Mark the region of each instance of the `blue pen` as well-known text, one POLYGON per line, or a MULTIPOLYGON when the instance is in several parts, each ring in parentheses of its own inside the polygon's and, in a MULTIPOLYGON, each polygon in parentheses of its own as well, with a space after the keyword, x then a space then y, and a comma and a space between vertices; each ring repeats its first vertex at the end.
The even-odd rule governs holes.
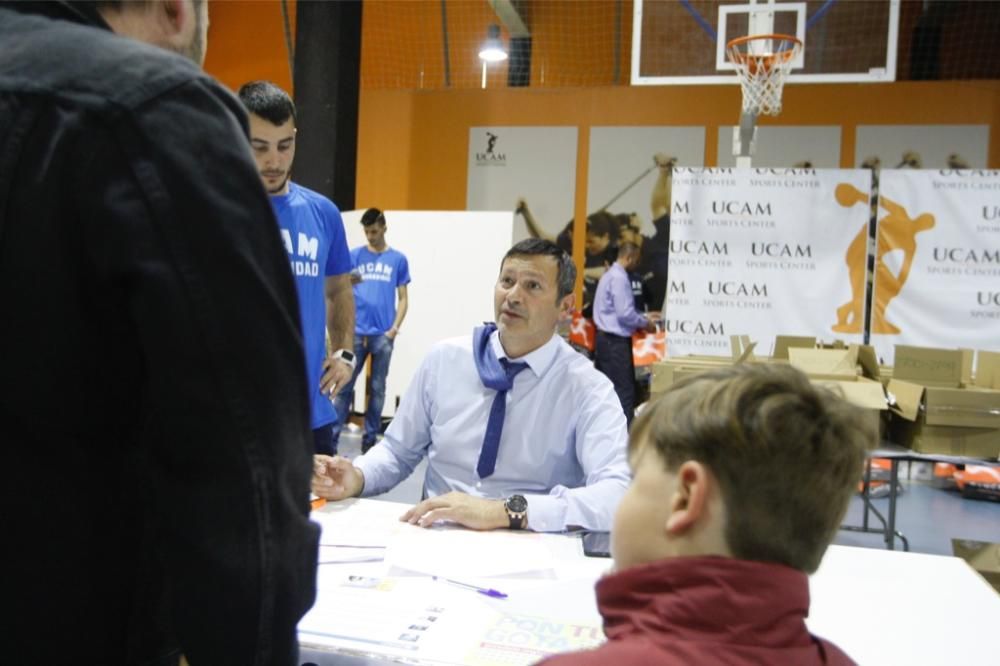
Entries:
POLYGON ((503 599, 507 598, 508 594, 495 589, 481 587, 447 578, 435 576, 434 575, 433 580, 439 580, 458 586, 477 591, 479 593, 492 598, 503 599))

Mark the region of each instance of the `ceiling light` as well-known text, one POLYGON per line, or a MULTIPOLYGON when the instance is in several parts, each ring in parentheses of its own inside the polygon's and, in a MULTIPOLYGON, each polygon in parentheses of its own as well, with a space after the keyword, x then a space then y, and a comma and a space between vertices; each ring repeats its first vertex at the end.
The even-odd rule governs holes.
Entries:
POLYGON ((508 54, 504 47, 500 37, 500 27, 496 24, 492 24, 488 26, 488 36, 479 53, 479 58, 486 63, 491 63, 500 62, 508 58, 508 54))

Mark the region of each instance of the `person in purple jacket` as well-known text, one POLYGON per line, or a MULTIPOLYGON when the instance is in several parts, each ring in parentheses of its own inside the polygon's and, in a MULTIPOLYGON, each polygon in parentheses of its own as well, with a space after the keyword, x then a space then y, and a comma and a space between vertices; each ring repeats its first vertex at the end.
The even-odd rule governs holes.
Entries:
POLYGON ((594 300, 593 318, 597 332, 595 350, 595 367, 612 381, 629 425, 634 417, 635 403, 635 385, 631 335, 637 330, 655 331, 659 314, 641 314, 637 312, 629 274, 638 264, 640 255, 639 247, 627 241, 619 246, 617 260, 599 280, 594 300))

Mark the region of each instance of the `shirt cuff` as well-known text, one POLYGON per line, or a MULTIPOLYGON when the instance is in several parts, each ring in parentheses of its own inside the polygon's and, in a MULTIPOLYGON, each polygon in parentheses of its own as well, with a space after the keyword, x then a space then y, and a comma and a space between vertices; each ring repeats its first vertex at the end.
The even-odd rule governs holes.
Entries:
POLYGON ((538 532, 560 532, 565 530, 566 499, 548 495, 525 495, 528 504, 527 519, 527 529, 538 532))
POLYGON ((365 483, 360 497, 366 497, 381 494, 391 489, 392 485, 391 475, 385 472, 390 469, 393 462, 392 456, 385 446, 374 446, 367 453, 353 460, 354 466, 364 474, 365 483))

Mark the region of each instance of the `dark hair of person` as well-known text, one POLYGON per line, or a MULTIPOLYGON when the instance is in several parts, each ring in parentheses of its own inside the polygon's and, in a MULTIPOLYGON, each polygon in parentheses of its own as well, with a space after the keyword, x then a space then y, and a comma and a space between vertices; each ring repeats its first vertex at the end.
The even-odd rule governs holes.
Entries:
POLYGON ((618 247, 617 259, 621 259, 635 255, 636 257, 640 252, 640 248, 635 244, 631 242, 623 242, 618 247))
POLYGON ((504 256, 500 266, 511 256, 549 256, 555 259, 558 268, 557 275, 557 302, 574 291, 577 271, 572 259, 566 252, 550 241, 537 238, 530 238, 521 241, 512 246, 504 256))
POLYGON ((612 215, 604 211, 599 211, 589 215, 587 219, 587 232, 599 236, 608 235, 613 244, 617 238, 617 225, 614 224, 614 219, 612 215))
POLYGON ((288 93, 270 81, 252 81, 241 86, 238 92, 238 96, 247 111, 262 118, 275 125, 279 126, 284 124, 290 117, 295 125, 296 113, 294 104, 288 93))
POLYGON ((374 208, 368 208, 363 214, 360 221, 362 225, 366 227, 379 222, 385 223, 385 217, 381 210, 374 208))

